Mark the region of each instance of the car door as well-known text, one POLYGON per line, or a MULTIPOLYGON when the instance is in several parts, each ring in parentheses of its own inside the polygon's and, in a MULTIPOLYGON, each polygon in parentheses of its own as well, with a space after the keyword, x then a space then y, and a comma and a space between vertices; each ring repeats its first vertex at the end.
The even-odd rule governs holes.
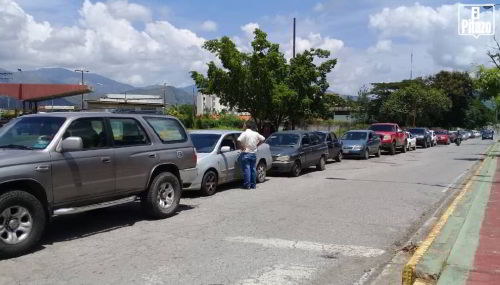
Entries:
POLYGON ((117 193, 137 192, 145 189, 150 175, 151 171, 158 162, 158 153, 152 149, 150 139, 147 135, 141 123, 136 118, 118 117, 111 117, 108 119, 112 142, 115 155, 116 172, 116 189, 117 193))
POLYGON ((110 145, 107 127, 104 118, 97 117, 95 118, 82 118, 74 120, 68 127, 63 135, 63 139, 69 137, 80 137, 83 142, 83 149, 78 151, 60 152, 55 151, 51 152, 52 178, 54 201, 56 205, 59 205, 75 201, 98 199, 113 194, 115 190, 115 169, 114 152, 110 145))
POLYGON ((331 133, 327 133, 326 136, 326 143, 328 147, 328 158, 334 158, 336 155, 336 149, 333 140, 332 135, 331 133))
POLYGON ((300 153, 301 158, 301 162, 304 167, 309 167, 312 163, 314 158, 313 155, 312 150, 313 148, 311 144, 309 135, 308 134, 304 134, 302 135, 300 153))
POLYGON ((371 154, 377 151, 375 149, 376 144, 375 140, 376 134, 372 132, 369 132, 368 135, 367 142, 367 146, 369 150, 370 155, 371 154))
POLYGON ((242 171, 240 165, 240 160, 239 160, 241 152, 240 150, 236 148, 236 138, 234 134, 226 134, 223 138, 219 147, 218 152, 219 159, 218 160, 219 168, 221 172, 220 175, 220 179, 225 182, 235 181, 242 177, 242 171), (225 146, 231 148, 229 152, 222 153, 221 150, 225 146))
POLYGON ((319 137, 319 136, 313 133, 310 133, 310 140, 312 147, 313 156, 312 159, 311 164, 317 164, 320 159, 322 155, 327 154, 328 148, 328 146, 325 141, 322 141, 319 137))

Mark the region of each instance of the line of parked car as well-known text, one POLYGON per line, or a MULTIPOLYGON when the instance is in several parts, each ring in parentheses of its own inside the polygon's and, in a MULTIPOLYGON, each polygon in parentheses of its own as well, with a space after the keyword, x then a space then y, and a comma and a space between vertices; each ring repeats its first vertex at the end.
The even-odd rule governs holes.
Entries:
MULTIPOLYGON (((122 114, 98 112, 60 113, 26 115, 15 119, 0 128, 0 257, 16 256, 32 249, 41 238, 47 224, 53 217, 81 212, 136 201, 140 202, 148 216, 158 219, 168 217, 176 213, 183 190, 201 190, 204 195, 214 195, 219 185, 243 179, 236 141, 241 131, 193 131, 189 133, 178 119, 169 116, 138 114, 122 114)), ((425 147, 441 142, 450 143, 452 135, 448 133, 432 132, 424 128, 414 128, 405 132, 396 124, 374 124, 367 130, 350 130, 339 139, 333 132, 287 131, 274 133, 258 148, 257 161, 257 181, 263 183, 268 172, 283 172, 298 177, 305 168, 315 165, 318 170, 325 170, 327 160, 342 161, 343 157, 359 157, 367 159, 372 155, 380 156, 383 149, 394 155, 397 150, 404 152, 413 149, 418 145, 425 147)))

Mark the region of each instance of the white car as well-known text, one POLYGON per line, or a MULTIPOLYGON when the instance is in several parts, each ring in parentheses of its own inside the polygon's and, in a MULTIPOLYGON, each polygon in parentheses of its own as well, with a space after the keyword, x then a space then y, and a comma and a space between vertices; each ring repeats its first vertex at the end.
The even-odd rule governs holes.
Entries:
POLYGON ((412 150, 416 150, 417 148, 417 141, 416 136, 415 136, 409 132, 406 132, 407 138, 407 149, 408 151, 412 150))
MULTIPOLYGON (((205 196, 209 196, 215 194, 219 185, 244 179, 241 167, 240 158, 241 151, 237 147, 237 139, 242 132, 238 131, 213 130, 190 131, 190 136, 196 149, 198 158, 197 165, 197 175, 192 184, 182 189, 186 191, 193 190, 201 190, 205 196)), ((256 163, 256 172, 257 183, 263 183, 266 179, 266 173, 272 166, 272 158, 269 145, 264 143, 258 147, 256 163)))
POLYGON ((428 131, 430 132, 431 138, 431 146, 436 146, 437 144, 437 137, 435 133, 436 132, 432 130, 428 131))

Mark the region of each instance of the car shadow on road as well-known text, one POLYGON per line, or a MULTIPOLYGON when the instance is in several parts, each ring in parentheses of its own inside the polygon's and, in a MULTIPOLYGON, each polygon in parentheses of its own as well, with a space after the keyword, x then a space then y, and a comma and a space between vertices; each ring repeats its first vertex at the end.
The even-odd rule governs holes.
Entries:
MULTIPOLYGON (((139 202, 134 202, 126 204, 70 215, 55 217, 49 224, 41 243, 42 246, 59 242, 73 240, 111 231, 121 228, 132 226, 139 221, 151 220, 143 211, 139 202)), ((190 205, 180 204, 177 211, 174 216, 182 212, 196 208, 190 205)))
POLYGON ((485 159, 483 158, 477 158, 470 157, 466 158, 454 158, 454 160, 469 161, 482 161, 485 159))
POLYGON ((452 187, 448 185, 438 184, 434 184, 419 182, 409 182, 403 181, 383 180, 363 179, 352 179, 337 177, 328 177, 324 179, 330 180, 347 181, 368 182, 385 183, 400 184, 417 185, 421 185, 433 187, 444 188, 449 187, 449 189, 459 189, 462 187, 452 187))

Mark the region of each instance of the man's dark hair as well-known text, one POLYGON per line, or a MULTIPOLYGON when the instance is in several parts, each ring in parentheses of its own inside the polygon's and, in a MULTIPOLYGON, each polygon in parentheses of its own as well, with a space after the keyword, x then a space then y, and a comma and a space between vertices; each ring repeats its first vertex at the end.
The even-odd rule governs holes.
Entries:
POLYGON ((254 131, 256 131, 257 127, 256 129, 256 124, 253 122, 249 120, 247 121, 245 121, 244 126, 245 129, 250 129, 254 131))

